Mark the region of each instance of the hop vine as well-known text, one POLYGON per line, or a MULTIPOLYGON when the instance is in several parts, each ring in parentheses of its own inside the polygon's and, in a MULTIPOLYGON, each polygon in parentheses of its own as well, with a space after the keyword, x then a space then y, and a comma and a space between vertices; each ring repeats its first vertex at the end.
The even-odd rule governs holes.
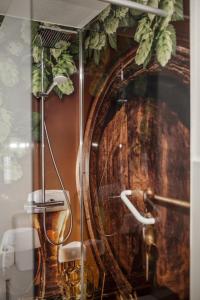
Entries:
POLYGON ((152 56, 156 55, 155 56, 159 64, 163 67, 168 63, 171 58, 176 52, 176 33, 175 29, 172 24, 169 23, 172 21, 179 20, 183 19, 183 0, 149 0, 147 5, 157 8, 163 9, 167 13, 167 17, 164 18, 149 14, 141 19, 138 23, 138 26, 135 34, 134 39, 139 44, 136 56, 136 62, 138 65, 142 65, 142 63, 145 68, 151 60, 152 56))
POLYGON ((163 18, 151 13, 145 14, 145 15, 138 10, 121 7, 117 7, 112 5, 108 6, 99 16, 88 31, 86 35, 85 45, 86 57, 90 59, 93 58, 95 63, 98 65, 100 63, 101 55, 106 47, 110 47, 113 49, 117 50, 117 32, 120 27, 132 27, 137 22, 136 32, 133 39, 138 43, 138 47, 135 60, 137 64, 146 67, 155 55, 159 64, 164 67, 176 52, 176 33, 175 29, 171 23, 173 21, 183 20, 183 0, 136 0, 136 2, 141 4, 146 5, 166 11, 167 17, 163 18))

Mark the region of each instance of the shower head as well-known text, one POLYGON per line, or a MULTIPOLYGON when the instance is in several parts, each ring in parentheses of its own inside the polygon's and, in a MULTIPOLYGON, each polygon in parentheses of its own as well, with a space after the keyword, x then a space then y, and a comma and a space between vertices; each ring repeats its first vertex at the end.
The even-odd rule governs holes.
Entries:
POLYGON ((68 78, 66 76, 62 75, 58 75, 54 77, 54 84, 57 85, 63 84, 67 82, 68 78))
POLYGON ((60 26, 46 25, 44 25, 40 24, 38 28, 36 26, 36 30, 35 35, 33 39, 33 45, 40 47, 49 48, 56 48, 57 43, 61 41, 69 42, 73 39, 75 39, 76 34, 77 36, 77 31, 72 29, 65 28, 60 26))
POLYGON ((56 75, 53 80, 53 82, 49 88, 46 93, 46 96, 48 96, 55 86, 59 85, 64 84, 67 82, 68 78, 66 76, 62 75, 56 75))

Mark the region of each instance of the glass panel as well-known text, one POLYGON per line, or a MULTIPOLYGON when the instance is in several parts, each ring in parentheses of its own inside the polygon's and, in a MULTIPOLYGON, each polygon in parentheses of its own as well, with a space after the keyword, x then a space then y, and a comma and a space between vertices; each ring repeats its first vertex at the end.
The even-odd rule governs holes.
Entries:
POLYGON ((200 288, 198 279, 199 275, 200 266, 198 256, 200 245, 199 233, 196 229, 199 221, 199 209, 200 211, 199 202, 199 182, 200 158, 199 127, 199 110, 200 112, 199 101, 200 94, 199 77, 200 61, 198 53, 198 50, 200 46, 199 27, 200 2, 196 1, 191 1, 191 7, 190 5, 191 15, 191 26, 190 24, 191 32, 191 274, 191 282, 190 291, 191 299, 198 299, 200 292, 200 288))
MULTIPOLYGON (((33 226, 38 230, 41 242, 42 264, 40 271, 41 282, 35 283, 35 298, 40 297, 44 299, 81 299, 81 260, 80 207, 76 183, 79 169, 79 155, 80 133, 80 107, 79 100, 80 96, 79 81, 79 32, 75 29, 60 25, 58 17, 57 24, 46 23, 34 21, 32 29, 33 36, 32 49, 33 58, 32 62, 33 76, 33 104, 34 128, 33 137, 34 141, 33 154, 33 190, 32 197, 35 202, 27 203, 27 209, 33 211, 33 226)), ((46 5, 40 13, 45 14, 46 5)), ((38 257, 34 264, 40 263, 38 257)))
POLYGON ((173 6, 174 1, 136 1, 140 3, 156 5, 163 9, 173 11, 173 19, 166 19, 125 7, 113 6, 93 0, 55 1, 21 1, 0 1, 0 12, 0 193, 1 208, 0 217, 0 299, 116 299, 188 300, 189 296, 190 169, 190 85, 189 0, 179 1, 173 6))
POLYGON ((0 216, 0 299, 32 299, 33 295, 34 279, 36 279, 37 269, 33 263, 34 256, 39 255, 40 243, 38 236, 38 232, 33 230, 32 223, 32 215, 24 213, 24 204, 26 203, 28 195, 32 189, 32 108, 31 95, 31 1, 20 1, 8 1, 0 3, 0 46, 0 151, 0 201, 1 205, 0 216))
MULTIPOLYGON (((97 21, 92 23, 85 34, 86 59, 85 76, 85 119, 84 150, 84 167, 83 186, 85 213, 84 243, 87 249, 87 257, 86 268, 93 277, 95 297, 106 296, 110 299, 189 299, 189 258, 190 254, 189 243, 190 219, 189 215, 190 201, 190 68, 189 45, 189 2, 184 0, 184 11, 185 19, 174 22, 177 39, 176 53, 166 59, 162 43, 156 46, 157 40, 153 41, 152 47, 153 51, 152 56, 143 60, 146 54, 150 55, 149 44, 151 40, 146 41, 148 34, 143 36, 144 40, 138 51, 141 32, 138 30, 134 40, 134 36, 138 26, 144 23, 144 31, 152 25, 151 21, 158 22, 159 18, 143 15, 133 10, 129 11, 122 8, 112 6, 111 10, 106 10, 97 21), (119 27, 116 35, 114 26, 119 27), (106 44, 102 41, 106 38, 106 44)), ((161 34, 158 27, 155 32, 161 34)))

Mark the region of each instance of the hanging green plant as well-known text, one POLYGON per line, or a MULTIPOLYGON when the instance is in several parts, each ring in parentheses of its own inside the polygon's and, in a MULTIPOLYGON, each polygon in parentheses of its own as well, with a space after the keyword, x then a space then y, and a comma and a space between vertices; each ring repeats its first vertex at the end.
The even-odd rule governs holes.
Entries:
MULTIPOLYGON (((138 3, 165 10, 168 15, 166 18, 160 17, 150 13, 149 14, 133 9, 111 5, 106 8, 96 19, 90 26, 86 32, 84 44, 86 61, 94 61, 96 65, 99 65, 103 54, 108 47, 117 50, 117 29, 137 26, 133 40, 138 43, 138 47, 135 59, 136 64, 145 67, 150 63, 152 57, 156 57, 159 64, 164 67, 176 52, 176 32, 171 22, 183 19, 183 0, 134 0, 138 3)), ((77 72, 76 64, 74 60, 77 55, 77 47, 76 42, 72 43, 60 40, 53 49, 45 49, 44 58, 45 63, 44 86, 46 90, 53 80, 53 76, 60 75, 65 75, 68 79, 64 85, 57 86, 53 89, 61 99, 64 95, 71 95, 74 91, 74 85, 71 76, 77 72)), ((33 81, 32 88, 34 96, 38 97, 41 91, 41 72, 40 68, 42 49, 33 43, 33 48, 32 52, 33 60, 33 81)), ((34 22, 34 26, 32 26, 34 33, 33 37, 38 29, 38 23, 34 22)))
POLYGON ((98 65, 100 61, 101 54, 106 47, 110 46, 112 49, 117 50, 117 32, 118 28, 123 27, 128 27, 133 24, 133 17, 131 17, 130 10, 127 8, 121 7, 117 7, 110 5, 100 14, 94 23, 93 22, 86 34, 85 42, 86 58, 93 59, 96 65, 98 65))
POLYGON ((96 65, 98 65, 100 61, 101 55, 106 47, 110 47, 113 49, 117 50, 117 30, 121 27, 133 27, 137 23, 137 27, 134 40, 139 44, 136 55, 136 64, 146 67, 151 60, 152 56, 155 55, 159 64, 164 67, 175 53, 176 45, 176 33, 174 27, 170 22, 173 21, 183 20, 183 0, 135 0, 135 2, 155 8, 159 8, 165 10, 168 15, 166 18, 160 17, 150 13, 149 14, 145 14, 135 9, 130 9, 122 7, 117 7, 113 5, 108 6, 91 25, 87 32, 85 42, 86 58, 93 59, 96 65))
POLYGON ((168 16, 164 18, 156 16, 152 14, 145 16, 139 21, 137 29, 134 38, 135 41, 139 43, 139 46, 136 55, 136 62, 138 65, 142 65, 142 63, 145 68, 151 60, 152 56, 155 55, 159 64, 163 67, 168 63, 171 58, 176 52, 176 32, 174 27, 170 23, 172 20, 175 21, 183 19, 183 0, 149 0, 147 5, 157 8, 161 8, 167 12, 168 16))
MULTIPOLYGON (((71 95, 74 91, 74 85, 72 79, 71 81, 71 76, 77 72, 77 70, 73 55, 71 55, 70 50, 71 43, 61 40, 56 43, 55 47, 50 49, 44 49, 44 63, 45 67, 44 74, 44 90, 46 90, 53 80, 53 77, 59 75, 65 75, 68 79, 65 84, 62 84, 55 87, 54 90, 61 100, 64 95, 71 95)), ((32 75, 32 92, 35 97, 39 97, 42 88, 41 79, 41 62, 42 48, 37 45, 33 44, 32 53, 33 60, 32 75)))

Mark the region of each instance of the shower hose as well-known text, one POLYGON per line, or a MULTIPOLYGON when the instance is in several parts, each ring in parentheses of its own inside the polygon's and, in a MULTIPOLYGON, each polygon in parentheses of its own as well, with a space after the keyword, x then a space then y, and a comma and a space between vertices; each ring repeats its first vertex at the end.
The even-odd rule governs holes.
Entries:
POLYGON ((51 245, 55 246, 59 246, 64 244, 68 239, 71 234, 73 226, 73 217, 71 203, 69 198, 64 187, 63 181, 59 172, 55 158, 52 148, 51 143, 48 132, 47 127, 45 122, 44 120, 44 124, 43 124, 47 140, 47 142, 50 154, 56 174, 63 192, 64 196, 68 206, 70 215, 70 224, 69 229, 66 235, 62 241, 58 242, 53 241, 48 235, 46 225, 46 208, 44 208, 43 215, 43 223, 44 233, 47 240, 51 245))

